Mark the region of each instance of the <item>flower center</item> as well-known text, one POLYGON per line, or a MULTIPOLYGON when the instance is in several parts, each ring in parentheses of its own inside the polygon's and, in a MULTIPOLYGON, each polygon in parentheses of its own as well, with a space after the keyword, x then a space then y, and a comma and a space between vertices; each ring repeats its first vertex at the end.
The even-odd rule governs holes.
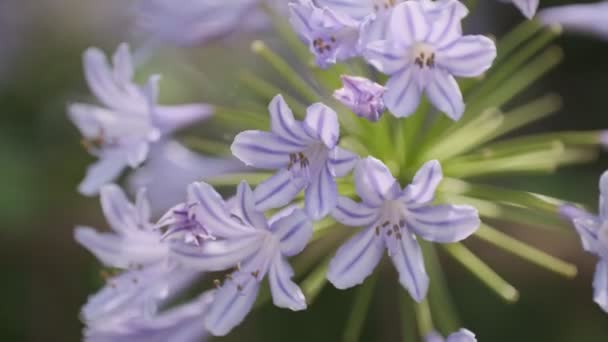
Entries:
POLYGON ((397 1, 398 0, 372 0, 373 6, 375 12, 378 13, 389 10, 396 5, 397 1))
POLYGON ((321 171, 321 167, 324 166, 329 156, 329 152, 326 146, 320 143, 310 145, 305 151, 290 154, 290 159, 287 168, 296 177, 303 177, 310 179, 315 176, 321 171))
POLYGON ((163 239, 176 235, 183 235, 186 243, 191 243, 195 245, 200 246, 205 240, 214 239, 214 238, 207 228, 197 220, 196 213, 192 210, 196 204, 192 204, 187 209, 181 210, 174 210, 173 215, 175 219, 175 223, 170 227, 164 235, 163 239))
POLYGON ((383 206, 378 223, 375 228, 375 232, 377 237, 383 236, 387 239, 401 240, 402 236, 402 229, 406 227, 406 221, 404 215, 404 210, 402 210, 402 205, 397 201, 387 201, 383 206))
POLYGON ((434 68, 435 64, 435 53, 434 49, 430 44, 419 42, 414 44, 411 50, 412 59, 414 64, 418 66, 420 69, 424 69, 426 67, 430 68, 434 68))
POLYGON ((337 41, 337 38, 333 35, 332 35, 328 37, 320 37, 313 40, 313 46, 316 52, 320 54, 324 54, 326 52, 330 52, 333 48, 337 41))

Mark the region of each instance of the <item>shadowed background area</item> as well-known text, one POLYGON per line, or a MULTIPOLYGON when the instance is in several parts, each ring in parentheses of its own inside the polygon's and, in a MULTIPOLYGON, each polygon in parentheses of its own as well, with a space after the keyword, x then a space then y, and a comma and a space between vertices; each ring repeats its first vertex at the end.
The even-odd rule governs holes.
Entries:
MULTIPOLYGON (((129 12, 132 6, 123 0, 89 1, 65 0, 41 0, 37 1, 3 0, 0 4, 0 166, 0 285, 0 341, 79 341, 82 327, 78 314, 80 306, 101 285, 98 262, 73 240, 73 228, 77 223, 106 228, 97 198, 84 198, 75 191, 91 159, 80 145, 78 133, 68 120, 65 111, 66 103, 89 98, 82 71, 81 54, 88 46, 98 46, 109 52, 120 42, 133 36, 129 12)), ((521 298, 517 304, 505 304, 459 265, 442 255, 441 261, 447 270, 448 284, 464 325, 477 333, 481 341, 504 342, 511 341, 598 342, 608 340, 608 315, 592 303, 591 280, 596 258, 583 253, 578 237, 574 233, 532 229, 528 227, 504 227, 513 235, 579 266, 579 274, 574 280, 566 280, 472 239, 465 243, 521 291, 521 298)), ((540 131, 607 128, 608 43, 581 37, 567 36, 556 41, 565 51, 564 63, 520 97, 523 101, 548 90, 563 96, 564 107, 558 114, 527 129, 540 131)), ((225 340, 270 341, 335 341, 340 340, 354 291, 337 291, 328 285, 310 309, 302 313, 294 313, 268 306, 254 313, 225 340)), ((205 101, 205 89, 223 89, 236 99, 241 89, 230 73, 222 72, 222 64, 233 64, 236 58, 252 64, 248 37, 214 44, 206 48, 165 50, 166 54, 178 58, 175 64, 158 64, 164 76, 163 92, 193 100, 205 101), (187 63, 191 63, 198 73, 192 74, 187 63)), ((562 197, 596 207, 598 177, 608 166, 606 155, 597 162, 583 167, 565 169, 551 176, 518 177, 509 181, 511 186, 562 197)), ((396 302, 398 288, 395 280, 377 287, 363 335, 363 341, 400 341, 401 323, 396 302)), ((483 0, 470 23, 477 31, 491 33, 498 37, 522 17, 510 6, 483 0)), ((396 278, 389 266, 382 271, 390 274, 385 279, 396 278)), ((540 1, 543 7, 559 1, 540 1)))

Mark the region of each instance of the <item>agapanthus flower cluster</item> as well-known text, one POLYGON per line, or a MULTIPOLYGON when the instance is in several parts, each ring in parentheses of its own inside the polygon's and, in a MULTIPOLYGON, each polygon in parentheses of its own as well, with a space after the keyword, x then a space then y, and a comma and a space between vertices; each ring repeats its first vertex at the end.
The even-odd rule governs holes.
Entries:
MULTIPOLYGON (((529 41, 538 31, 555 38, 556 31, 529 20, 525 34, 501 53, 501 44, 482 34, 467 34, 462 22, 470 10, 458 0, 302 0, 289 2, 288 19, 277 13, 277 8, 262 1, 182 1, 179 7, 167 0, 140 1, 140 23, 156 38, 190 46, 262 23, 273 23, 293 55, 288 61, 259 40, 252 43, 252 51, 267 62, 284 82, 277 86, 247 70, 242 81, 260 101, 212 99, 204 103, 168 106, 158 105, 158 76, 151 76, 143 87, 133 81, 135 69, 127 44, 120 45, 110 65, 103 53, 94 47, 85 52, 85 74, 91 90, 102 105, 70 104, 69 115, 82 134, 84 146, 97 160, 78 189, 85 195, 98 194, 111 234, 79 226, 74 237, 102 262, 105 285, 82 309, 86 341, 197 341, 209 335, 224 336, 240 325, 255 308, 271 300, 275 306, 293 311, 307 310, 327 282, 341 290, 361 285, 361 298, 373 288, 382 259, 388 257, 396 270, 404 299, 417 307, 420 337, 427 342, 475 342, 475 334, 468 330, 433 323, 428 298, 448 295, 429 285, 444 279, 435 252, 440 247, 501 297, 514 302, 519 293, 460 242, 472 236, 561 275, 573 278, 577 268, 501 232, 489 224, 559 224, 558 213, 570 217, 582 236, 585 249, 601 257, 595 281, 595 300, 608 312, 608 232, 605 228, 608 179, 601 179, 600 217, 589 215, 562 200, 479 182, 475 177, 527 172, 551 172, 560 166, 589 162, 605 142, 606 132, 572 132, 503 138, 507 134, 560 108, 556 96, 546 96, 512 109, 509 101, 560 61, 561 50, 529 41), (180 140, 177 130, 208 118, 205 138, 180 140), (134 202, 116 183, 125 168, 139 169, 130 177, 130 191, 136 193, 134 202), (307 253, 323 239, 331 249, 307 253), (508 60, 508 53, 528 54, 527 58, 508 60), (292 64, 311 72, 302 78, 292 64)), ((533 17, 539 1, 513 1, 527 17, 533 17)), ((366 312, 365 300, 356 300, 354 312, 366 312)), ((362 327, 354 326, 352 336, 356 340, 362 327)))

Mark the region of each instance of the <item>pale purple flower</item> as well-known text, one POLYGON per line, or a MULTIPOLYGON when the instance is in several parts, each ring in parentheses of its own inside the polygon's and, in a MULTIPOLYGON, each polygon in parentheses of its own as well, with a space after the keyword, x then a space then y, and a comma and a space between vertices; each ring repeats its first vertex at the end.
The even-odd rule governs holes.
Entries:
POLYGON ((296 311, 306 309, 306 301, 300 288, 292 281, 293 271, 286 258, 300 253, 305 247, 312 235, 312 222, 302 209, 289 208, 279 213, 269 220, 256 208, 253 193, 247 183, 243 182, 239 185, 237 193, 232 205, 227 205, 219 194, 207 183, 194 183, 189 188, 189 192, 198 204, 195 208, 197 216, 206 218, 206 224, 217 240, 208 240, 200 246, 181 244, 172 247, 173 257, 184 266, 203 271, 217 271, 236 267, 236 271, 228 277, 215 293, 215 300, 204 320, 206 327, 212 334, 220 336, 225 335, 241 322, 251 309, 257 295, 261 282, 267 274, 274 305, 296 311))
POLYGON ((79 191, 86 195, 95 195, 101 186, 110 182, 117 178, 124 168, 128 166, 135 168, 144 162, 148 155, 151 145, 175 130, 201 119, 209 117, 213 112, 213 107, 203 104, 190 104, 166 107, 157 105, 158 87, 159 76, 151 76, 146 85, 142 87, 132 82, 134 71, 128 45, 121 44, 112 58, 113 66, 109 65, 105 55, 98 48, 89 48, 84 55, 84 67, 86 79, 91 90, 103 106, 76 103, 69 106, 69 116, 83 136, 83 142, 90 153, 99 159, 96 163, 89 167, 86 177, 79 186, 79 191))
POLYGON ((90 251, 107 267, 125 270, 121 273, 107 278, 105 287, 90 298, 82 310, 82 317, 88 326, 92 327, 121 319, 130 319, 134 317, 144 317, 153 315, 161 304, 190 283, 199 273, 182 269, 169 261, 169 247, 161 241, 161 234, 154 230, 150 219, 149 208, 144 189, 138 193, 136 204, 131 203, 120 188, 114 185, 107 185, 101 188, 100 196, 103 212, 113 231, 112 233, 100 233, 88 227, 77 227, 75 234, 76 240, 90 251))
POLYGON ((423 91, 434 106, 456 121, 461 117, 465 108, 462 95, 454 76, 465 77, 479 76, 490 67, 496 55, 495 43, 487 37, 476 35, 463 36, 460 21, 463 14, 462 7, 454 5, 439 8, 443 10, 428 13, 422 2, 407 1, 396 6, 391 15, 391 39, 372 43, 368 45, 364 55, 370 64, 374 65, 379 71, 391 76, 386 86, 387 90, 384 96, 385 105, 396 117, 405 117, 411 115, 417 108, 423 91))
POLYGON ((325 7, 321 8, 316 6, 311 0, 300 0, 290 4, 290 22, 300 38, 308 44, 310 51, 316 56, 316 62, 320 67, 325 68, 334 63, 352 58, 359 54, 359 30, 360 22, 346 15, 333 11, 329 8, 325 7))
POLYGON ((357 193, 363 202, 358 203, 346 197, 340 197, 332 215, 336 220, 345 225, 364 228, 361 232, 357 233, 339 249, 330 263, 327 277, 332 284, 340 289, 346 289, 361 283, 371 274, 387 249, 390 257, 399 274, 400 282, 417 302, 424 299, 428 289, 429 279, 425 270, 422 252, 417 240, 416 235, 428 241, 443 243, 451 243, 465 239, 478 229, 480 222, 477 210, 471 206, 446 204, 432 205, 435 191, 442 178, 442 172, 439 162, 433 161, 425 163, 416 174, 411 184, 402 189, 387 167, 381 161, 369 156, 357 165, 354 176, 357 193))
POLYGON ((370 121, 378 121, 383 113, 385 109, 383 98, 384 93, 386 89, 382 86, 366 78, 360 77, 343 75, 341 78, 343 84, 343 88, 336 90, 333 95, 336 99, 349 108, 358 116, 368 119, 370 121))
POLYGON ((304 121, 296 121, 292 112, 280 94, 270 102, 271 132, 255 131, 245 131, 236 136, 231 148, 234 155, 246 164, 260 169, 279 170, 276 174, 258 186, 255 190, 256 207, 261 210, 280 207, 288 204, 301 190, 305 189, 305 206, 308 213, 313 219, 318 219, 327 215, 335 206, 337 199, 337 185, 334 177, 342 177, 350 172, 358 160, 358 156, 353 153, 338 146, 339 134, 339 125, 336 112, 320 102, 309 106, 304 121))
POLYGON ((587 251, 598 256, 599 260, 597 265, 593 283, 594 291, 594 300, 604 311, 608 312, 608 171, 601 176, 600 183, 599 214, 597 217, 582 211, 569 208, 567 210, 561 209, 561 213, 570 216, 576 229, 581 237, 583 248, 587 251))
POLYGON ((189 342, 202 342, 209 335, 201 321, 208 310, 213 300, 213 295, 209 292, 205 292, 196 299, 163 312, 151 317, 135 317, 128 319, 111 320, 103 324, 94 327, 90 327, 85 330, 85 341, 90 342, 164 342, 168 341, 189 342))
POLYGON ((477 342, 475 334, 470 331, 466 329, 460 329, 459 331, 451 334, 445 339, 441 335, 436 332, 429 334, 426 338, 426 342, 477 342))
POLYGON ((514 4, 521 12, 526 18, 531 19, 533 18, 538 8, 539 4, 539 0, 502 0, 500 1, 506 2, 510 2, 514 4))
POLYGON ((245 32, 267 26, 267 18, 259 6, 260 0, 140 0, 135 10, 138 26, 154 38, 163 41, 185 46, 202 45, 210 40, 222 37, 239 30, 245 32))
POLYGON ((565 30, 580 33, 593 35, 604 40, 608 40, 608 1, 602 1, 594 3, 576 4, 553 7, 541 10, 538 15, 538 19, 545 24, 551 25, 558 24, 562 26, 565 30))
POLYGON ((318 0, 319 6, 325 6, 336 13, 348 16, 361 24, 360 31, 360 45, 364 47, 367 43, 379 40, 387 39, 387 34, 389 33, 390 15, 394 7, 404 0, 318 0))
POLYGON ((183 200, 185 190, 190 183, 226 174, 245 171, 249 170, 242 162, 232 156, 220 157, 205 156, 192 151, 176 141, 171 140, 154 145, 147 162, 129 176, 128 181, 129 189, 146 188, 151 207, 153 213, 159 215, 163 214, 176 203, 183 200))

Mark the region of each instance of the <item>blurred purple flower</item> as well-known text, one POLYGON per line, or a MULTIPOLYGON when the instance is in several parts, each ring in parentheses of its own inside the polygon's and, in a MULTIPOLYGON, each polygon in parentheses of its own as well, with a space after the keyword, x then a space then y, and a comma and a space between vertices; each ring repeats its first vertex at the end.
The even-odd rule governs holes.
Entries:
POLYGON ((349 108, 358 116, 368 119, 370 121, 378 121, 383 113, 385 109, 383 98, 384 93, 386 89, 382 86, 366 78, 343 75, 341 78, 344 87, 335 91, 333 95, 336 99, 349 108))
POLYGON ((477 340, 474 333, 466 329, 460 329, 459 331, 451 334, 445 339, 441 335, 436 332, 429 334, 426 338, 426 342, 476 342, 477 340))
POLYGON ((290 4, 290 21, 296 32, 309 46, 310 50, 316 57, 316 62, 320 67, 325 68, 332 64, 357 56, 359 53, 359 30, 360 22, 348 16, 325 7, 321 8, 316 6, 311 0, 300 0, 290 4))
POLYGON ((240 161, 232 156, 226 157, 213 157, 205 156, 195 153, 176 141, 165 141, 154 146, 146 163, 129 176, 128 183, 130 189, 146 188, 153 213, 160 215, 164 213, 175 204, 183 200, 184 190, 190 183, 230 173, 245 171, 250 169, 240 161))
POLYGON ((279 213, 269 220, 256 208, 253 193, 246 182, 242 182, 239 186, 233 206, 229 207, 212 187, 204 183, 195 183, 191 185, 189 191, 197 201, 195 208, 197 216, 206 218, 206 223, 212 233, 219 240, 208 240, 201 246, 181 244, 172 247, 172 254, 175 259, 185 266, 204 271, 215 271, 224 270, 236 266, 236 271, 231 274, 215 293, 215 299, 205 319, 205 325, 212 334, 219 336, 225 335, 241 322, 251 309, 258 293, 260 283, 267 274, 274 305, 296 311, 306 309, 306 301, 300 288, 292 281, 293 271, 285 258, 300 253, 304 248, 312 235, 312 222, 301 209, 290 208, 279 213))
POLYGON ((154 39, 179 45, 188 46, 201 45, 213 39, 223 37, 235 31, 240 30, 244 32, 266 26, 267 18, 259 7, 260 0, 140 0, 136 9, 137 25, 154 39))
POLYGON ((188 285, 197 277, 199 273, 182 269, 168 261, 169 247, 161 241, 159 232, 155 231, 151 222, 149 208, 144 189, 138 193, 136 204, 131 203, 120 188, 114 185, 103 186, 100 195, 102 208, 106 218, 114 233, 99 233, 89 227, 76 227, 75 236, 77 241, 88 249, 107 267, 125 270, 119 275, 106 275, 106 286, 96 294, 91 296, 82 310, 82 316, 89 329, 115 321, 154 315, 159 305, 188 285))
POLYGON ((128 319, 111 320, 105 323, 85 330, 85 341, 90 342, 164 342, 168 341, 189 342, 201 342, 207 339, 208 333, 201 321, 203 317, 207 313, 213 299, 212 293, 206 291, 196 299, 148 318, 142 317, 135 317, 128 319))
POLYGON ((121 44, 113 57, 113 67, 110 66, 103 52, 95 48, 88 49, 84 55, 85 74, 90 89, 104 107, 78 103, 69 105, 69 116, 83 136, 83 143, 89 152, 100 160, 88 168, 86 177, 79 186, 79 191, 86 195, 95 195, 101 186, 110 182, 117 178, 125 167, 137 167, 145 161, 148 155, 151 145, 175 130, 210 116, 213 112, 213 108, 205 104, 190 104, 166 107, 157 105, 158 87, 159 76, 152 76, 143 88, 132 82, 134 71, 128 45, 121 44))
POLYGON ((391 18, 391 29, 393 33, 390 40, 380 41, 369 44, 364 53, 365 59, 380 71, 391 76, 386 86, 387 90, 384 96, 386 107, 397 117, 405 117, 410 115, 417 109, 423 90, 432 104, 454 120, 458 120, 463 114, 465 107, 461 93, 454 76, 467 77, 479 76, 490 67, 496 55, 495 43, 487 37, 476 35, 462 36, 461 23, 463 12, 461 7, 453 5, 442 7, 440 11, 434 11, 428 14, 428 9, 420 2, 407 1, 394 8, 391 18))
POLYGON ((582 240, 583 247, 586 251, 596 255, 600 258, 597 265, 593 283, 594 291, 594 300, 604 311, 608 312, 608 171, 601 176, 600 182, 599 213, 597 217, 582 211, 566 210, 562 209, 560 212, 570 214, 572 217, 573 223, 582 240))
POLYGON ((305 189, 305 202, 306 210, 313 219, 319 219, 327 215, 335 206, 338 194, 335 177, 342 177, 350 172, 358 160, 358 155, 337 146, 340 132, 337 116, 334 110, 319 102, 308 107, 304 121, 296 121, 291 110, 281 95, 277 95, 270 103, 269 108, 271 119, 271 132, 255 131, 245 131, 236 136, 231 148, 234 155, 248 165, 263 169, 279 169, 277 173, 259 185, 255 190, 256 205, 260 211, 280 207, 288 204, 301 190, 305 189))
POLYGON ((346 289, 361 283, 371 274, 387 249, 400 277, 400 282, 416 301, 422 301, 425 297, 428 289, 429 281, 424 265, 423 256, 415 235, 429 241, 441 243, 452 243, 465 239, 478 229, 480 221, 476 208, 464 205, 432 205, 435 191, 442 179, 442 173, 440 165, 436 160, 425 163, 416 174, 411 184, 402 189, 387 167, 380 161, 371 156, 359 162, 355 170, 355 187, 362 202, 358 203, 346 197, 340 197, 332 215, 337 221, 347 226, 364 227, 362 231, 356 234, 340 248, 330 263, 327 277, 334 286, 340 289, 346 289))
POLYGON ((593 3, 569 5, 547 8, 539 12, 538 19, 545 24, 549 25, 558 24, 562 26, 565 30, 580 33, 593 35, 604 40, 608 40, 608 1, 600 1, 602 2, 593 3))

